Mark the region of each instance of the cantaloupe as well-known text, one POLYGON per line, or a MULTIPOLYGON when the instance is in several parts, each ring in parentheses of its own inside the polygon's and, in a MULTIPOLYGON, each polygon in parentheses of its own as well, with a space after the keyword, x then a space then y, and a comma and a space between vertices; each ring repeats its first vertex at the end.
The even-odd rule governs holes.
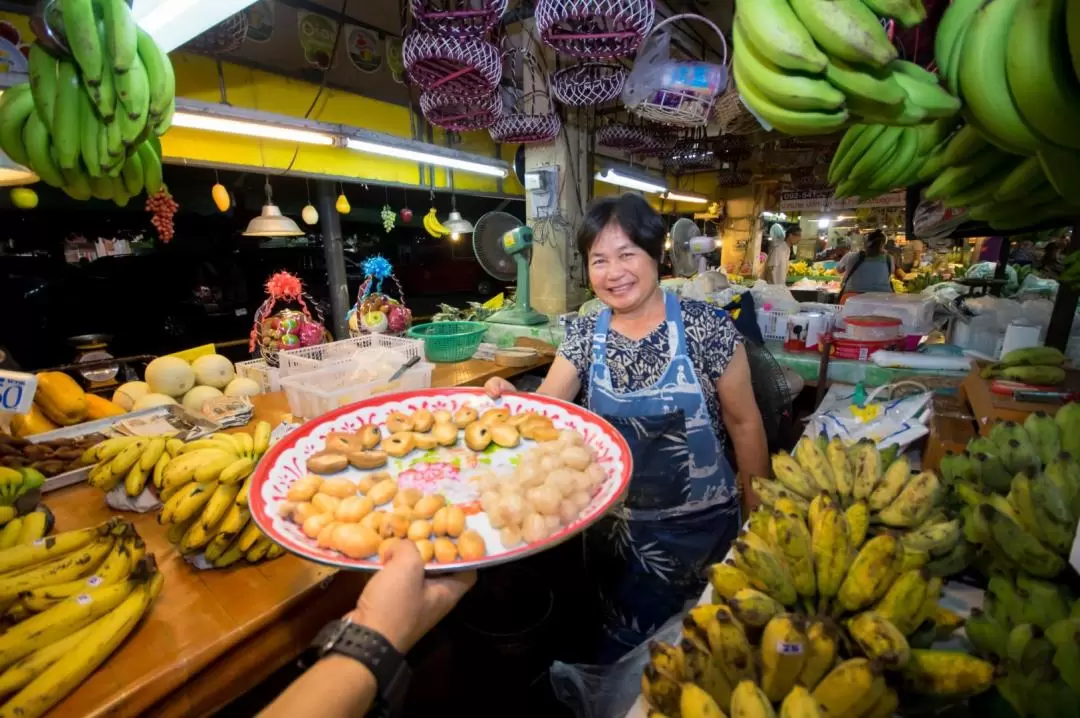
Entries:
POLYGON ((245 377, 237 377, 228 384, 224 391, 225 396, 252 396, 261 393, 261 388, 259 384, 253 380, 245 377))
POLYGON ((165 405, 175 405, 178 403, 173 397, 159 393, 148 393, 143 396, 134 403, 132 411, 137 411, 165 405))
POLYGON ((187 392, 182 398, 181 403, 184 408, 192 412, 197 414, 201 413, 202 407, 205 402, 223 395, 220 390, 212 386, 197 385, 187 392))
POLYGON ((211 354, 198 357, 192 363, 192 367, 195 373, 196 385, 203 385, 220 389, 224 389, 235 376, 234 364, 227 358, 218 354, 211 354))
POLYGON ((148 364, 145 374, 145 379, 149 386, 151 392, 163 394, 173 397, 181 397, 195 385, 195 372, 190 364, 183 360, 176 357, 165 356, 156 358, 148 364))
POLYGON ((140 381, 133 381, 123 384, 115 390, 112 396, 112 401, 120 406, 126 411, 131 411, 136 401, 150 392, 150 387, 146 382, 140 381))

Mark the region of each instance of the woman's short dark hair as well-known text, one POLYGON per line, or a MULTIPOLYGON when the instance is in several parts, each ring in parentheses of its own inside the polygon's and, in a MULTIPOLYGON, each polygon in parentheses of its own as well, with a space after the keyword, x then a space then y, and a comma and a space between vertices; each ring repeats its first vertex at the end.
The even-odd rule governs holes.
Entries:
POLYGON ((636 194, 627 193, 614 197, 595 198, 586 209, 584 221, 577 238, 578 249, 582 257, 587 259, 590 250, 600 232, 610 224, 615 223, 624 231, 632 242, 643 250, 655 261, 659 264, 662 259, 667 228, 661 216, 649 205, 645 199, 636 194))
POLYGON ((802 229, 800 224, 793 224, 788 226, 785 232, 785 236, 788 237, 794 235, 802 235, 802 229))
POLYGON ((867 256, 877 256, 881 254, 886 242, 886 234, 881 230, 873 230, 866 239, 865 252, 867 256))

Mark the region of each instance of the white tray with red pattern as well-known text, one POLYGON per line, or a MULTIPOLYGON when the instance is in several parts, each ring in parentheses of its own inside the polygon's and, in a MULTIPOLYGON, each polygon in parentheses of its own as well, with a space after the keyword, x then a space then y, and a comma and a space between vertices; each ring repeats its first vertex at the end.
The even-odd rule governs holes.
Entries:
MULTIPOLYGON (((391 412, 410 413, 419 409, 455 411, 467 405, 480 412, 499 405, 514 413, 533 412, 551 418, 556 428, 578 431, 595 453, 595 462, 605 470, 606 476, 576 520, 539 542, 506 548, 500 540, 500 532, 492 527, 480 506, 478 486, 469 477, 481 470, 507 471, 516 463, 514 457, 536 443, 523 439, 517 448, 493 448, 477 454, 466 447, 460 439, 456 446, 426 452, 416 451, 401 459, 390 458, 388 465, 376 471, 387 471, 397 480, 399 488, 416 487, 426 494, 442 494, 448 503, 465 509, 467 527, 482 534, 488 554, 480 560, 427 564, 429 573, 455 572, 511 562, 547 550, 584 531, 620 501, 629 484, 633 464, 628 444, 612 425, 599 416, 573 404, 542 395, 511 393, 493 401, 477 388, 427 389, 376 396, 312 419, 278 441, 261 460, 253 476, 249 492, 249 507, 253 518, 262 531, 288 551, 315 562, 350 570, 371 571, 380 569, 378 558, 352 559, 332 549, 320 548, 301 531, 301 527, 278 513, 290 485, 306 475, 305 459, 324 448, 326 435, 332 431, 354 432, 369 423, 382 424, 391 412)), ((365 472, 350 466, 336 475, 358 481, 365 472)))

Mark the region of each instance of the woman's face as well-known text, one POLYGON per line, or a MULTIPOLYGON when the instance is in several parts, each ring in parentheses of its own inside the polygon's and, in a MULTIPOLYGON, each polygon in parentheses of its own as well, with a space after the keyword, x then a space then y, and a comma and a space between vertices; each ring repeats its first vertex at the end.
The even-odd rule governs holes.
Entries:
POLYGON ((618 223, 612 222, 600 231, 593 243, 587 259, 590 282, 597 297, 615 311, 624 311, 637 307, 648 298, 655 289, 658 281, 658 267, 655 261, 641 248, 634 243, 618 223))

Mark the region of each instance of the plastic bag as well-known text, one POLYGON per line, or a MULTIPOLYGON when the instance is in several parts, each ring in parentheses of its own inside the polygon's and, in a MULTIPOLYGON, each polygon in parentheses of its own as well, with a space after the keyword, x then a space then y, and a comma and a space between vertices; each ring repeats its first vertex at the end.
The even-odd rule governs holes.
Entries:
POLYGON ((633 649, 618 661, 610 666, 579 664, 568 664, 557 661, 550 667, 550 679, 555 696, 558 700, 571 709, 576 718, 609 718, 626 716, 640 696, 642 672, 649 659, 648 644, 653 641, 677 642, 681 631, 682 617, 681 613, 669 620, 647 641, 633 649))
POLYGON ((670 48, 670 34, 665 27, 658 32, 651 34, 642 45, 636 54, 633 67, 625 82, 621 97, 622 103, 628 107, 636 107, 649 99, 661 87, 666 66, 671 61, 670 48))

